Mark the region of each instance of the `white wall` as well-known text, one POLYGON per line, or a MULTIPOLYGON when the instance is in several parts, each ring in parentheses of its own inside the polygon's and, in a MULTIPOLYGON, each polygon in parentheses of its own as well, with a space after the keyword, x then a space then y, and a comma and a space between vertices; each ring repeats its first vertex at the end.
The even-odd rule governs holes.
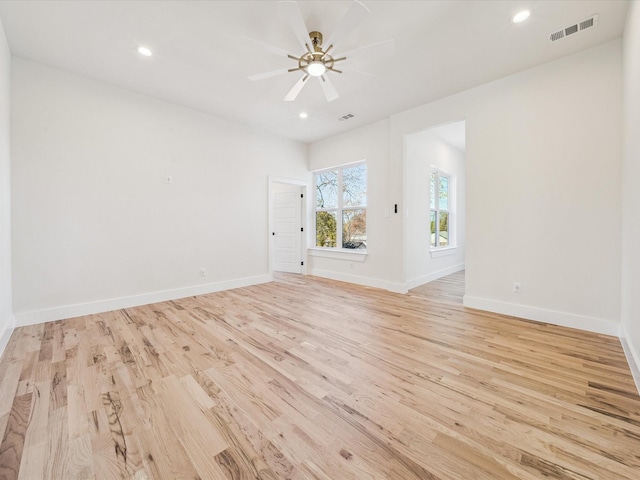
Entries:
POLYGON ((630 2, 624 37, 623 51, 624 111, 624 152, 622 170, 622 212, 622 337, 640 391, 640 298, 638 294, 640 289, 640 128, 640 5, 636 2, 630 2))
POLYGON ((214 117, 14 57, 12 68, 12 145, 14 308, 19 325, 260 282, 268 280, 268 175, 308 180, 307 145, 255 132, 214 117), (173 184, 164 183, 167 175, 173 176, 173 184), (206 268, 207 277, 200 277, 200 268, 206 268))
MULTIPOLYGON (((388 289, 394 291, 405 291, 402 268, 402 247, 398 233, 401 229, 401 213, 394 214, 394 203, 401 204, 401 191, 394 196, 390 193, 388 185, 391 174, 388 155, 389 121, 384 120, 310 145, 310 170, 317 170, 363 160, 367 160, 367 256, 363 262, 354 261, 348 257, 341 259, 310 256, 308 273, 316 275, 388 289), (389 210, 389 217, 385 217, 385 210, 389 210)), ((402 165, 398 165, 396 174, 402 175, 402 165)), ((310 236, 308 245, 315 245, 314 239, 310 236)), ((309 199, 313 202, 313 191, 309 191, 309 199)))
POLYGON ((403 268, 403 243, 409 240, 403 232, 403 166, 406 136, 463 119, 466 123, 466 306, 614 335, 619 333, 621 294, 621 219, 622 93, 622 41, 616 40, 390 117, 388 123, 380 122, 310 145, 311 169, 317 169, 363 158, 374 158, 370 169, 377 179, 369 183, 370 215, 369 242, 372 254, 360 265, 346 261, 313 258, 311 273, 404 291, 410 270, 403 268), (384 208, 392 208, 398 202, 400 213, 384 219, 384 208), (512 283, 521 283, 521 293, 515 295, 512 283), (373 253, 376 240, 382 248, 373 253))
POLYGON ((11 244, 11 208, 10 136, 10 96, 11 54, 7 43, 3 26, 0 19, 0 355, 4 349, 13 330, 12 285, 11 244))
POLYGON ((621 41, 615 40, 602 45, 391 117, 391 164, 400 164, 403 153, 404 135, 460 119, 466 119, 467 213, 466 274, 465 305, 610 334, 617 334, 620 314, 620 172, 622 115, 621 106, 621 41), (512 292, 513 281, 521 282, 522 291, 519 295, 512 292))
POLYGON ((406 282, 409 289, 436 279, 464 268, 465 232, 465 170, 464 153, 448 144, 438 137, 437 128, 405 136, 405 187, 404 248, 405 274, 406 282), (450 198, 452 203, 450 223, 452 236, 450 244, 456 248, 447 252, 447 256, 439 256, 442 252, 434 252, 433 259, 430 250, 430 210, 429 199, 431 167, 435 167, 452 175, 454 197, 450 198))

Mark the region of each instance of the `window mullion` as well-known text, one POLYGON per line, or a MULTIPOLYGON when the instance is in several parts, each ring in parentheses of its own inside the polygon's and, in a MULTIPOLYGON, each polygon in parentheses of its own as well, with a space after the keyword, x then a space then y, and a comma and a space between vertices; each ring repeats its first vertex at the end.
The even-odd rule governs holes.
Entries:
POLYGON ((338 171, 338 182, 337 215, 336 224, 337 228, 336 237, 336 248, 343 248, 343 224, 342 226, 343 218, 343 170, 341 167, 338 171))
POLYGON ((435 172, 434 193, 434 205, 436 212, 439 212, 439 189, 440 179, 439 172, 437 171, 435 172))
POLYGON ((435 217, 435 246, 436 248, 440 246, 440 210, 439 206, 440 186, 440 178, 439 171, 435 170, 434 195, 434 205, 436 214, 435 217))

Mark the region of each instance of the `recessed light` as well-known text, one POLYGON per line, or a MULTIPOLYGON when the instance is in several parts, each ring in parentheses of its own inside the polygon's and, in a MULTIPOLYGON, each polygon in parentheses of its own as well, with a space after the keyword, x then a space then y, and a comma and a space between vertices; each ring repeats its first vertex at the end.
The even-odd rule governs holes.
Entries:
POLYGON ((142 46, 141 45, 138 49, 138 52, 142 55, 149 57, 152 56, 152 53, 150 49, 146 47, 142 46))
POLYGON ((308 117, 308 114, 304 112, 301 112, 299 115, 300 118, 305 119, 308 117))
POLYGON ((531 13, 529 10, 524 10, 520 12, 519 12, 512 17, 512 22, 515 23, 519 23, 523 22, 529 18, 531 13))

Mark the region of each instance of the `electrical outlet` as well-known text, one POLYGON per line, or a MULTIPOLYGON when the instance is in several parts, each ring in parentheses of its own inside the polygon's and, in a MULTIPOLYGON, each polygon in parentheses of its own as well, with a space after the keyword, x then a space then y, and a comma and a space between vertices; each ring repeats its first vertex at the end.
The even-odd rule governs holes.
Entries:
POLYGON ((513 287, 513 292, 516 293, 520 293, 521 289, 521 284, 518 282, 514 282, 513 287))
POLYGON ((205 275, 206 277, 206 270, 205 268, 201 268, 200 271, 200 276, 204 277, 205 275))

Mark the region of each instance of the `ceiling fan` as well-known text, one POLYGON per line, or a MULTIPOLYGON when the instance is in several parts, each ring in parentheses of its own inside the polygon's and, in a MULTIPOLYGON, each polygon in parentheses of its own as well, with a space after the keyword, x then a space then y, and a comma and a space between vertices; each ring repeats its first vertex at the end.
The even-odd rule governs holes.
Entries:
POLYGON ((297 62, 297 66, 290 68, 285 68, 248 76, 250 80, 256 81, 287 73, 299 72, 303 74, 283 99, 293 102, 311 77, 317 77, 327 101, 330 102, 340 97, 330 79, 329 74, 341 74, 343 62, 365 55, 371 50, 383 53, 390 53, 394 47, 394 40, 389 40, 366 46, 343 53, 339 56, 334 54, 337 45, 346 36, 352 33, 370 12, 360 1, 354 0, 345 14, 338 24, 333 32, 325 41, 322 33, 318 31, 308 31, 297 2, 288 0, 278 2, 287 22, 295 35, 302 48, 303 53, 299 55, 293 55, 284 50, 255 39, 247 39, 259 44, 270 52, 297 62))

